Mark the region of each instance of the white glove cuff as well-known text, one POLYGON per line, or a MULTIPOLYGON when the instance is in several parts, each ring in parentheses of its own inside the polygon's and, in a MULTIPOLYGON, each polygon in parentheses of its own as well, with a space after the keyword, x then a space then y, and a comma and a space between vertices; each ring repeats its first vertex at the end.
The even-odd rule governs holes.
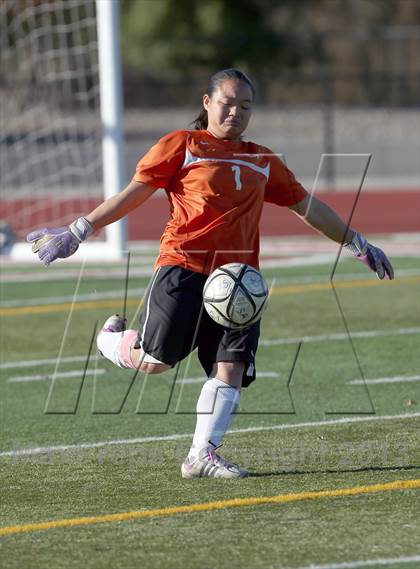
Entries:
POLYGON ((93 227, 87 219, 80 217, 71 224, 70 223, 69 229, 78 240, 80 242, 86 240, 94 231, 93 227))
POLYGON ((343 246, 348 249, 353 255, 358 256, 362 256, 366 255, 368 248, 368 243, 366 239, 360 234, 356 232, 354 232, 353 236, 350 242, 349 242, 343 246))

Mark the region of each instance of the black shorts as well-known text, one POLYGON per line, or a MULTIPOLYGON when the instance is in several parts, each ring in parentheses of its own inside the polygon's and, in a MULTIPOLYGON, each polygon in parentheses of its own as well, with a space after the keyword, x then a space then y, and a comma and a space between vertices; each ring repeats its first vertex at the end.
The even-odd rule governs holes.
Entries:
POLYGON ((241 329, 231 329, 223 327, 212 320, 203 307, 202 290, 208 276, 176 266, 164 266, 156 270, 146 293, 144 306, 139 323, 139 339, 135 347, 142 347, 145 352, 165 364, 173 366, 191 353, 194 349, 198 347, 198 357, 207 375, 211 373, 214 363, 221 361, 242 362, 246 363, 242 384, 246 388, 255 378, 255 354, 257 350, 260 331, 260 322, 241 329))

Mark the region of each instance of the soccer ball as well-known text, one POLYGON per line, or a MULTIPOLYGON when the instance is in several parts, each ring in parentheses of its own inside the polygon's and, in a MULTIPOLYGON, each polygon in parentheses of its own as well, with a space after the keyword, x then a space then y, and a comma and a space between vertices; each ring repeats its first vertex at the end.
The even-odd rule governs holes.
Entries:
POLYGON ((204 307, 211 318, 223 327, 238 328, 249 326, 260 319, 267 305, 268 293, 267 283, 259 272, 249 265, 240 263, 230 263, 222 266, 213 271, 205 282, 203 291, 204 307))

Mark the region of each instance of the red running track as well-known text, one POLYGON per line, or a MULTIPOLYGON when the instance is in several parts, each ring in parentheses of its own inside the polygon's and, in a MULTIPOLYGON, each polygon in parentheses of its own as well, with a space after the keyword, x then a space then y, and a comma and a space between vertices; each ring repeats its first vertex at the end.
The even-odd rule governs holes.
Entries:
MULTIPOLYGON (((382 233, 415 232, 420 231, 420 192, 411 191, 387 192, 380 192, 376 191, 359 195, 360 196, 350 225, 365 233, 382 233)), ((129 215, 129 240, 158 239, 164 226, 169 213, 168 203, 166 197, 151 199, 135 212, 129 215)), ((313 229, 306 226, 291 210, 266 203, 264 208, 260 226, 260 233, 265 236, 288 235, 304 235, 313 234, 313 229)), ((347 222, 354 205, 355 193, 320 193, 319 198, 329 205, 347 222)))
MULTIPOLYGON (((420 191, 411 191, 399 190, 394 192, 386 191, 365 192, 360 195, 351 223, 352 227, 369 234, 381 233, 420 232, 420 191)), ((28 229, 47 225, 52 226, 69 223, 76 217, 87 213, 100 202, 95 198, 87 198, 80 200, 76 198, 48 199, 25 198, 21 199, 0 201, 0 218, 10 224, 19 236, 23 237, 28 229)), ((150 199, 137 210, 128 216, 128 240, 158 240, 169 216, 169 208, 166 196, 150 199)), ((286 235, 307 235, 314 232, 308 227, 289 210, 270 204, 265 204, 260 226, 261 235, 267 236, 286 235)), ((354 205, 355 196, 354 192, 321 193, 317 196, 328 204, 347 222, 354 205)))

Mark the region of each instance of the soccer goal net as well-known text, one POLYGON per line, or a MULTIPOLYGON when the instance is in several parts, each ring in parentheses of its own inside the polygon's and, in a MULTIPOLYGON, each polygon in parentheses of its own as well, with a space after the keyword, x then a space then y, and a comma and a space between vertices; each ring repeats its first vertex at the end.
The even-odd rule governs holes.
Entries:
MULTIPOLYGON (((2 253, 8 253, 15 258, 30 257, 30 248, 24 241, 26 234, 34 228, 65 225, 91 210, 106 197, 120 190, 124 181, 121 142, 121 110, 110 105, 121 106, 118 43, 118 38, 111 38, 118 25, 118 0, 1 0, 0 5, 1 78, 0 83, 1 113, 0 149, 1 203, 0 226, 2 253), (105 112, 101 105, 104 89, 108 98, 105 112), (108 86, 101 85, 105 66, 112 68, 105 73, 108 86), (100 54, 99 39, 103 45, 100 54)), ((115 224, 82 247, 87 257, 118 258, 125 247, 123 228, 115 224)))

